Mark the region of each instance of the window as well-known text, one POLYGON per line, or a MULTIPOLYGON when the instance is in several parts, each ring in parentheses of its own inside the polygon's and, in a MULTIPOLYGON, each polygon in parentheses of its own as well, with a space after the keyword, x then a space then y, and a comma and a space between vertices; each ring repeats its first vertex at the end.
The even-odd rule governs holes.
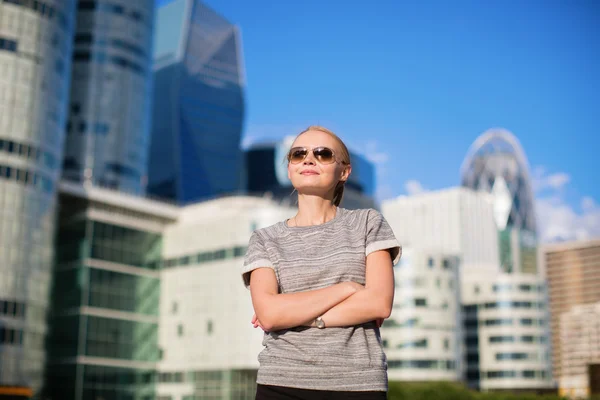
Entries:
POLYGON ((178 304, 177 302, 173 302, 172 305, 172 314, 176 314, 178 311, 178 304))
POLYGON ((489 341, 491 343, 511 343, 515 341, 513 336, 490 336, 489 341))
POLYGON ((420 307, 426 307, 427 305, 427 300, 422 298, 418 298, 414 300, 414 302, 415 306, 420 307))
POLYGON ((474 288, 474 292, 475 294, 479 294, 480 292, 480 287, 477 285, 475 285, 474 288))
POLYGON ((428 266, 429 268, 433 268, 434 266, 434 262, 433 258, 429 258, 428 261, 428 266))
POLYGON ((212 334, 213 330, 213 324, 212 320, 208 320, 210 321, 207 321, 207 332, 210 336, 212 334))
POLYGON ((179 337, 182 337, 184 333, 184 329, 182 324, 179 324, 177 329, 177 333, 179 337))
POLYGON ((445 350, 449 350, 450 348, 450 342, 448 338, 445 338, 443 342, 443 345, 445 350))
POLYGON ((442 265, 444 269, 448 269, 451 268, 451 264, 449 260, 445 258, 444 260, 443 258, 442 265))

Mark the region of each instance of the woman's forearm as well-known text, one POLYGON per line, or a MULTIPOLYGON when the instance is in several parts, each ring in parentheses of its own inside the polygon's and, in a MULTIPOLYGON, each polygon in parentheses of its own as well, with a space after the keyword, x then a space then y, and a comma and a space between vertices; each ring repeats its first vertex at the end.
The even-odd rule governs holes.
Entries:
POLYGON ((277 294, 269 294, 263 295, 256 299, 254 307, 261 326, 267 331, 271 331, 285 329, 304 325, 311 321, 358 292, 362 286, 353 282, 343 282, 321 289, 304 292, 277 294))
MULTIPOLYGON (((321 316, 327 327, 343 327, 361 324, 379 319, 385 319, 389 317, 392 308, 393 298, 388 298, 372 288, 367 288, 359 291, 334 306, 321 316)), ((307 325, 314 326, 311 320, 307 325)))

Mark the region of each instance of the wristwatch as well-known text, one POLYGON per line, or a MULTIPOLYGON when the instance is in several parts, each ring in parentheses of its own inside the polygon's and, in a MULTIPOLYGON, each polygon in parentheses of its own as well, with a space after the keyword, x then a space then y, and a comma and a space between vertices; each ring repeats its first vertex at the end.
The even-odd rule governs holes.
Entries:
POLYGON ((320 316, 315 319, 315 324, 317 328, 321 329, 325 328, 325 323, 321 316, 320 316))

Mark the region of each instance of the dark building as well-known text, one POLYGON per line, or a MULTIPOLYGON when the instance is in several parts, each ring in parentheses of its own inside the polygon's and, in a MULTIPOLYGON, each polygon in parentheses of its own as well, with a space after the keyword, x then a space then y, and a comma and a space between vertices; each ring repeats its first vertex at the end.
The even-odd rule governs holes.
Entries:
POLYGON ((151 69, 154 22, 154 0, 123 0, 99 1, 79 0, 77 7, 77 25, 74 41, 73 64, 69 118, 66 129, 65 156, 63 166, 63 177, 68 180, 93 184, 135 194, 144 194, 147 177, 147 155, 149 146, 150 112, 152 73, 151 69))
MULTIPOLYGON (((249 193, 256 194, 270 193, 274 197, 280 199, 289 198, 291 203, 296 203, 296 194, 287 175, 287 168, 286 155, 294 138, 289 138, 279 142, 252 145, 245 153, 245 162, 247 178, 246 188, 249 193)), ((375 192, 374 165, 358 154, 350 152, 352 167, 352 172, 345 186, 344 197, 341 206, 348 209, 367 208, 376 208, 374 197, 375 192)))
POLYGON ((181 205, 227 193, 234 192, 242 188, 242 155, 240 144, 244 112, 242 57, 240 47, 240 34, 237 28, 198 0, 176 0, 157 10, 157 26, 154 57, 154 90, 152 135, 148 179, 148 192, 154 196, 174 200, 181 205))
POLYGON ((48 312, 53 252, 54 219, 61 162, 63 155, 64 131, 67 109, 75 12, 75 0, 50 0, 42 1, 0 0, 0 147, 0 398, 18 398, 37 394, 42 386, 47 326, 46 316, 48 312))

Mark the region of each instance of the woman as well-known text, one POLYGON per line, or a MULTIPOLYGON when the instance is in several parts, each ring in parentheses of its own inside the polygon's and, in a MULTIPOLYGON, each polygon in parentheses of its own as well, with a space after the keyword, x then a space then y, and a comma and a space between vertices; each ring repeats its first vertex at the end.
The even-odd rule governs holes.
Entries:
POLYGON ((259 355, 256 399, 385 399, 387 391, 387 365, 380 338, 379 324, 391 314, 394 291, 393 265, 400 257, 401 249, 389 226, 380 213, 373 209, 347 210, 339 207, 346 182, 351 172, 349 153, 343 142, 332 131, 313 125, 297 136, 288 155, 288 176, 298 193, 298 213, 292 218, 254 232, 251 237, 242 272, 245 284, 249 286, 255 314, 251 322, 265 331, 264 349, 259 355))

